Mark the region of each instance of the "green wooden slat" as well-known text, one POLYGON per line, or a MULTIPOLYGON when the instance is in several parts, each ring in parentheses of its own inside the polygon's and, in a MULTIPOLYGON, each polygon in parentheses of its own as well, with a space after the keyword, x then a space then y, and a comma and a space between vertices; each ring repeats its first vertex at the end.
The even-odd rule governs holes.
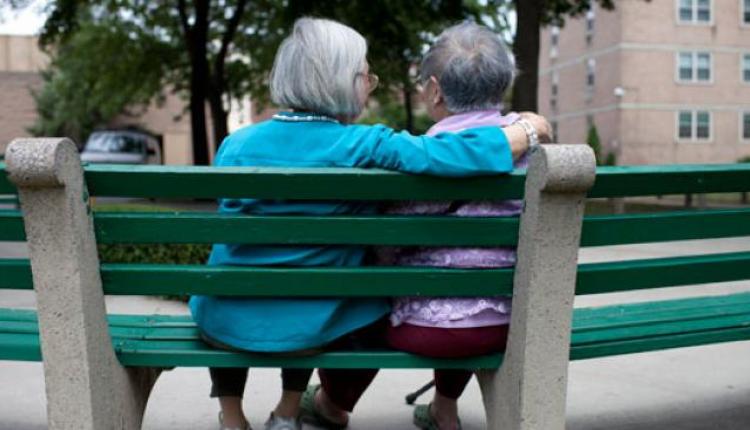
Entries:
MULTIPOLYGON (((438 199, 495 199, 518 198, 522 195, 525 172, 519 171, 507 176, 461 179, 434 178, 363 169, 289 169, 267 168, 226 168, 170 166, 87 165, 85 169, 87 182, 92 195, 143 197, 188 197, 201 198, 234 197, 359 200, 438 199)), ((737 164, 691 165, 613 166, 598 168, 596 182, 588 197, 618 197, 694 193, 737 192, 750 190, 750 162, 737 164)), ((0 193, 14 193, 14 189, 5 177, 4 166, 0 164, 0 193)))
MULTIPOLYGON (((101 270, 106 294, 174 295, 179 294, 210 294, 236 296, 250 295, 258 297, 301 296, 389 297, 419 294, 433 296, 475 296, 510 295, 512 290, 513 269, 470 270, 421 268, 341 267, 317 268, 219 267, 198 266, 103 264, 101 270)), ((585 264, 579 265, 576 294, 594 294, 662 287, 750 279, 750 252, 585 264)), ((32 284, 28 260, 0 260, 0 288, 17 289, 32 289, 32 284)))
POLYGON ((147 265, 103 264, 101 269, 105 293, 116 295, 151 295, 206 294, 233 296, 251 295, 256 297, 303 296, 387 297, 411 295, 453 296, 483 296, 511 294, 513 270, 509 269, 479 270, 453 270, 449 269, 362 267, 294 268, 242 267, 191 265, 147 265))
POLYGON ((23 361, 41 361, 41 354, 38 335, 30 334, 26 334, 0 333, 0 360, 23 361))
POLYGON ((736 163, 734 164, 697 165, 655 165, 633 166, 616 166, 598 167, 595 184, 587 195, 592 198, 679 194, 690 193, 711 193, 740 192, 750 190, 750 163, 736 163))
POLYGON ((700 239, 723 238, 750 235, 750 209, 736 209, 732 210, 702 211, 600 216, 592 216, 584 218, 582 234, 581 246, 597 246, 700 239))
MULTIPOLYGON (((394 217, 358 216, 315 217, 269 216, 230 216, 212 213, 118 213, 95 213, 95 227, 99 243, 203 243, 302 244, 357 244, 390 245, 401 244, 457 246, 512 246, 517 242, 519 220, 515 218, 394 217)), ((684 240, 720 238, 750 235, 750 209, 682 212, 585 217, 583 225, 581 246, 597 246, 684 240)), ((0 240, 25 241, 22 217, 19 211, 0 211, 0 240)))
POLYGON ((0 321, 37 321, 37 314, 35 310, 31 309, 5 308, 0 308, 0 321))
MULTIPOLYGON (((575 310, 571 359, 581 359, 741 340, 750 340, 750 315, 717 317, 713 304, 734 302, 746 304, 748 292, 725 296, 682 299, 615 306, 597 308, 575 310), (683 308, 689 303, 696 310, 705 309, 705 318, 664 324, 647 324, 638 333, 622 329, 622 321, 602 320, 602 328, 594 339, 579 323, 580 316, 595 313, 610 316, 625 307, 632 312, 648 307, 652 316, 671 315, 675 309, 683 308), (605 329, 609 323, 611 330, 605 329), (701 302, 707 306, 701 308, 701 302)), ((311 357, 289 358, 247 354, 216 350, 197 340, 198 334, 194 327, 184 328, 189 316, 111 315, 113 342, 123 364, 137 366, 194 366, 341 367, 423 368, 444 367, 467 368, 497 368, 502 356, 496 355, 463 360, 434 360, 397 352, 370 352, 364 353, 340 352, 311 357), (159 325, 174 321, 179 328, 159 325), (150 321, 154 327, 147 327, 150 321)), ((8 324, 0 323, 0 359, 39 361, 38 339, 34 333, 7 333, 8 324)), ((21 325, 36 326, 27 318, 34 315, 34 311, 0 309, 0 315, 17 317, 21 325)))
POLYGON ((750 305, 746 304, 718 306, 705 308, 682 309, 676 311, 660 310, 649 315, 638 313, 607 316, 597 320, 576 320, 575 327, 578 334, 595 333, 604 331, 613 332, 618 329, 636 331, 644 327, 659 326, 665 326, 669 324, 683 324, 687 326, 694 321, 706 321, 715 319, 745 318, 750 322, 750 305))
MULTIPOLYGON (((88 184, 93 194, 150 197, 235 197, 364 200, 421 199, 494 199, 517 198, 522 197, 525 172, 519 171, 507 176, 461 179, 434 178, 401 174, 376 170, 338 169, 213 168, 207 167, 119 166, 91 165, 86 168, 88 184)), ((597 181, 588 196, 592 197, 617 197, 693 193, 724 192, 737 192, 750 190, 750 163, 738 164, 626 166, 603 167, 597 168, 597 181)))
POLYGON ((0 195, 5 194, 16 194, 16 190, 14 185, 7 179, 6 168, 5 162, 0 162, 0 195))
POLYGON ((632 260, 617 262, 582 264, 578 266, 578 274, 576 294, 594 294, 683 285, 694 285, 706 283, 723 282, 750 279, 750 252, 733 253, 639 260, 632 260))
POLYGON ((30 264, 29 260, 19 259, 0 259, 0 289, 32 289, 33 285, 30 264))
POLYGON ((26 241, 23 221, 21 213, 19 211, 7 210, 0 210, 0 241, 26 241))
POLYGON ((314 217, 310 216, 256 216, 226 215, 211 213, 95 213, 96 240, 102 243, 225 243, 270 244, 343 244, 396 245, 461 245, 484 246, 515 245, 517 241, 519 220, 515 218, 494 218, 342 216, 314 217))
POLYGON ((588 321, 598 321, 619 320, 629 316, 638 319, 657 313, 670 312, 677 313, 694 309, 718 309, 728 306, 750 306, 750 292, 745 293, 736 293, 716 296, 693 297, 685 299, 676 299, 667 301, 641 302, 582 308, 576 308, 575 315, 575 324, 580 327, 584 327, 588 321))
POLYGON ((729 342, 750 340, 750 327, 738 327, 736 328, 727 328, 702 332, 629 340, 620 342, 614 342, 586 345, 573 345, 571 349, 571 360, 578 360, 661 350, 729 342))
POLYGON ((669 322, 651 322, 645 321, 641 324, 634 324, 597 330, 579 331, 574 332, 574 344, 579 345, 643 338, 713 330, 741 327, 750 327, 750 313, 747 308, 740 312, 723 316, 697 316, 669 322))
POLYGON ((580 330, 584 330, 589 327, 597 327, 601 325, 609 325, 615 322, 619 324, 631 321, 652 321, 663 316, 675 315, 681 316, 694 311, 707 315, 721 314, 725 310, 745 307, 750 308, 750 293, 736 293, 726 295, 688 298, 671 300, 666 302, 662 301, 629 303, 576 309, 574 325, 580 330))
MULTIPOLYGON (((361 216, 313 217, 228 216, 210 213, 99 213, 95 215, 97 238, 101 243, 198 243, 357 244, 390 245, 401 244, 459 246, 512 246, 517 242, 519 220, 515 218, 392 217, 361 216)), ((750 235, 750 209, 703 211, 587 217, 584 221, 581 246, 597 246, 682 240, 720 238, 750 235)), ((0 225, 4 220, 0 214, 0 225)))
POLYGON ((114 346, 121 364, 128 366, 162 366, 168 363, 169 366, 192 367, 256 367, 325 368, 468 368, 472 369, 487 368, 498 368, 502 361, 502 355, 496 354, 459 360, 451 359, 433 359, 395 351, 341 352, 330 352, 308 357, 283 357, 226 351, 214 349, 201 342, 177 341, 163 342, 151 341, 117 340, 114 346))
POLYGON ((182 198, 213 198, 248 197, 269 199, 332 200, 467 199, 494 199, 517 198, 523 195, 525 170, 508 175, 476 178, 441 178, 403 174, 375 169, 323 168, 241 168, 186 166, 150 166, 92 165, 85 166, 87 184, 92 195, 111 196, 182 198))

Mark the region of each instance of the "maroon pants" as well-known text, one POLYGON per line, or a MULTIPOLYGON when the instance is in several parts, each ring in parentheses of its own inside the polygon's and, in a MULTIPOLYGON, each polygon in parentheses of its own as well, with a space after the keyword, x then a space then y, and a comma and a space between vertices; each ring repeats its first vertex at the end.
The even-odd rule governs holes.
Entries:
MULTIPOLYGON (((407 324, 403 324, 395 327, 389 326, 387 336, 388 343, 393 348, 420 355, 437 358, 462 358, 504 351, 506 344, 508 332, 508 325, 470 328, 447 328, 425 327, 407 324)), ((455 369, 435 369, 434 374, 437 392, 443 396, 452 399, 458 399, 470 380, 473 372, 469 370, 455 369)))

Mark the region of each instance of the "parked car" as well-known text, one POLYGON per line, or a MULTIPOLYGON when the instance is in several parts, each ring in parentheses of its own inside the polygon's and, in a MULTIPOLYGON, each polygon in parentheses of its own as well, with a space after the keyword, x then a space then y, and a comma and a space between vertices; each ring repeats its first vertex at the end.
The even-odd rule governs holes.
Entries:
POLYGON ((81 154, 82 161, 92 163, 133 164, 162 164, 162 154, 159 141, 156 137, 144 132, 132 130, 106 130, 93 132, 88 139, 81 154))

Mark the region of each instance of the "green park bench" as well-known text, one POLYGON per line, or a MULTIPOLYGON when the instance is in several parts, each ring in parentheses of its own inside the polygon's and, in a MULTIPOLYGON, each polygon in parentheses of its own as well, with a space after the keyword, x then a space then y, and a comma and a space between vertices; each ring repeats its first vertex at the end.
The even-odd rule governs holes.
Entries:
POLYGON ((39 312, 0 308, 0 360, 44 361, 50 429, 139 429, 148 394, 161 369, 182 366, 388 368, 477 368, 490 429, 564 429, 568 361, 750 339, 750 292, 573 309, 573 296, 750 279, 750 252, 582 264, 576 264, 579 247, 750 236, 750 209, 691 211, 582 217, 585 199, 693 193, 750 191, 750 164, 671 166, 605 167, 595 170, 591 149, 582 145, 551 145, 534 150, 528 173, 521 171, 505 176, 461 179, 432 178, 372 170, 346 169, 292 169, 90 165, 82 169, 74 145, 65 139, 15 140, 7 154, 8 167, 0 165, 0 194, 19 192, 22 211, 0 211, 0 240, 28 240, 31 259, 0 261, 0 289, 35 289, 39 312), (513 312, 507 353, 457 360, 424 358, 396 351, 330 352, 310 357, 280 357, 216 350, 203 342, 189 316, 137 315, 105 315, 104 295, 216 294, 235 296, 302 296, 513 295, 513 312), (99 264, 95 243, 222 243, 491 246, 518 245, 519 258, 517 268, 477 270, 385 267, 221 267, 144 264, 99 264), (312 200, 526 199, 521 219, 397 216, 231 216, 212 213, 160 212, 91 213, 88 195, 163 199, 241 197, 312 200))

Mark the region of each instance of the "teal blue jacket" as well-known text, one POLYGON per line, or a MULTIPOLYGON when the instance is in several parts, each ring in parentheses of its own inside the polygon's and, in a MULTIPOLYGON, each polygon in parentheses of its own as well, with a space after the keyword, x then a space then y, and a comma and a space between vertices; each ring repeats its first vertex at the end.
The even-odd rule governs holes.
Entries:
MULTIPOLYGON (((507 137, 499 127, 485 127, 465 130, 457 134, 440 134, 434 137, 415 136, 383 126, 346 125, 330 122, 292 122, 273 119, 238 130, 225 139, 215 160, 215 166, 313 167, 378 167, 412 173, 446 176, 466 176, 510 172, 514 166, 507 137)), ((190 308, 194 319, 204 334, 210 338, 239 349, 268 352, 290 351, 321 346, 345 334, 378 320, 390 310, 386 299, 343 299, 331 298, 309 299, 244 299, 209 296, 193 296, 190 301, 190 308)), ((265 246, 234 244, 215 244, 209 259, 208 265, 295 266, 356 266, 362 263, 364 248, 353 246, 265 246)), ((228 214, 301 215, 361 214, 375 212, 371 204, 352 202, 313 202, 256 200, 258 199, 221 199, 219 212, 228 214)))

